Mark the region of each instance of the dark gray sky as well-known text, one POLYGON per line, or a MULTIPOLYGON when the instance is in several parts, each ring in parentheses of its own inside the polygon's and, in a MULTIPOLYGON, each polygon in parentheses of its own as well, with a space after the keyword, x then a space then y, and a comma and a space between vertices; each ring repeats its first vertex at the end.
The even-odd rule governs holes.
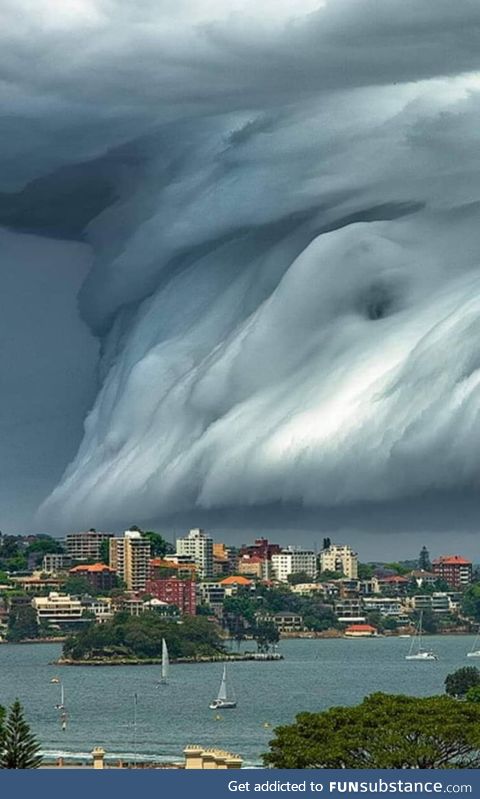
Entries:
POLYGON ((206 525, 234 540, 266 532, 307 544, 329 534, 349 540, 369 557, 415 555, 422 542, 437 552, 459 549, 476 559, 480 416, 480 224, 480 6, 472 0, 348 0, 277 2, 184 0, 175 4, 138 0, 84 0, 60 5, 52 0, 6 0, 0 38, 0 498, 0 528, 14 530, 47 529, 57 534, 85 525, 120 529, 134 521, 168 527, 206 525))

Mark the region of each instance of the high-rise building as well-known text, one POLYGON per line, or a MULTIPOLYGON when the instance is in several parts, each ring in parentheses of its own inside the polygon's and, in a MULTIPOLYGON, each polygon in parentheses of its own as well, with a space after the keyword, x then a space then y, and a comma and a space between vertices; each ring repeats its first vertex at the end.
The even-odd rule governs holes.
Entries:
POLYGON ((213 577, 213 539, 201 529, 198 528, 190 530, 187 536, 177 539, 177 543, 176 550, 178 555, 186 555, 192 557, 195 563, 200 579, 207 579, 213 577))
POLYGON ((444 555, 433 561, 433 572, 439 579, 443 579, 448 585, 454 588, 461 588, 469 585, 472 581, 472 562, 458 555, 444 555))
POLYGON ((346 577, 350 579, 358 579, 358 555, 352 550, 350 546, 344 545, 331 544, 328 548, 323 550, 320 554, 320 562, 321 572, 341 572, 346 577))
POLYGON ((272 554, 271 561, 273 573, 277 580, 284 582, 288 581, 289 576, 295 574, 304 573, 310 578, 314 579, 317 574, 316 554, 311 550, 305 550, 289 547, 276 554, 272 554))
POLYGON ((127 530, 122 538, 111 538, 109 546, 109 566, 116 571, 119 578, 125 583, 128 590, 133 591, 139 591, 144 590, 149 574, 149 569, 151 554, 151 545, 149 540, 143 537, 139 531, 133 530, 127 530))
POLYGON ((103 542, 108 541, 113 538, 114 534, 109 532, 100 532, 93 529, 88 531, 71 533, 67 534, 65 541, 65 547, 67 555, 73 560, 78 561, 97 561, 101 560, 102 554, 101 549, 103 542))

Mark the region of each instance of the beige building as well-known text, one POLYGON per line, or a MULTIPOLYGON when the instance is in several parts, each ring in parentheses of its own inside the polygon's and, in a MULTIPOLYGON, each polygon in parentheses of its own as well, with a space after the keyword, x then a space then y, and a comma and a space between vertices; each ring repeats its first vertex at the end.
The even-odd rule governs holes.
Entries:
POLYGON ((358 555, 352 550, 350 546, 344 545, 331 544, 328 548, 323 550, 320 554, 320 560, 321 572, 342 572, 346 578, 354 579, 358 579, 358 555))
POLYGON ((50 624, 62 624, 81 621, 83 608, 80 599, 74 598, 69 595, 52 592, 46 597, 35 597, 32 601, 32 606, 36 611, 38 623, 44 622, 50 624))
POLYGON ((242 757, 223 750, 210 748, 207 749, 196 745, 189 745, 184 749, 185 761, 185 769, 237 769, 242 767, 242 757))
POLYGON ((149 573, 151 554, 151 545, 148 539, 144 538, 139 531, 127 530, 122 538, 111 538, 109 545, 109 566, 116 571, 118 576, 125 584, 129 591, 139 591, 144 590, 149 573))

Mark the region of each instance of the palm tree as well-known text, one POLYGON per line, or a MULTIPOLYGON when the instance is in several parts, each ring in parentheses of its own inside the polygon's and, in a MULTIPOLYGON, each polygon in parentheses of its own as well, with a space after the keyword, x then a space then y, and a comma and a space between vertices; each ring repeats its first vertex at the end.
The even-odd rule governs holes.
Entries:
POLYGON ((22 706, 17 698, 10 708, 0 740, 0 769, 36 769, 41 765, 42 759, 39 753, 39 745, 34 735, 30 732, 30 728, 25 720, 22 706))

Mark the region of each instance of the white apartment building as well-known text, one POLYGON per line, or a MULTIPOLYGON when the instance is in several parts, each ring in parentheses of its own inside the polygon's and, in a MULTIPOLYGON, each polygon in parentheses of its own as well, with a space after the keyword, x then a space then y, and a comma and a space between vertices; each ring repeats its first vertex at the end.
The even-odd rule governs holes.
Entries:
POLYGON ((310 550, 305 550, 288 547, 277 554, 273 554, 271 558, 272 571, 276 579, 282 582, 287 582, 289 575, 301 573, 307 574, 310 578, 315 579, 317 574, 316 554, 310 550))
POLYGON ((90 597, 81 599, 82 609, 93 614, 97 623, 103 623, 112 619, 114 614, 111 598, 107 597, 103 598, 96 598, 90 597))
POLYGON ((97 561, 101 559, 101 546, 104 541, 109 541, 115 534, 107 532, 98 532, 93 530, 82 532, 76 532, 67 534, 65 541, 65 546, 66 552, 72 560, 79 561, 97 561))
POLYGON ((321 572, 342 572, 346 578, 354 579, 358 579, 358 555, 352 550, 350 546, 345 545, 331 544, 329 548, 321 551, 320 558, 321 572))
POLYGON ((176 552, 179 555, 184 555, 192 557, 196 565, 198 576, 203 580, 213 577, 213 539, 201 529, 197 528, 190 530, 187 536, 177 539, 176 552))
POLYGON ((56 592, 52 592, 46 597, 35 597, 32 601, 32 606, 36 611, 38 623, 44 622, 57 625, 81 621, 82 615, 82 605, 80 599, 56 592))
POLYGON ((143 591, 149 575, 149 567, 151 556, 151 545, 149 540, 143 537, 139 531, 129 530, 124 533, 123 538, 111 538, 109 545, 109 565, 116 571, 119 578, 125 583, 128 590, 133 591, 143 591))

